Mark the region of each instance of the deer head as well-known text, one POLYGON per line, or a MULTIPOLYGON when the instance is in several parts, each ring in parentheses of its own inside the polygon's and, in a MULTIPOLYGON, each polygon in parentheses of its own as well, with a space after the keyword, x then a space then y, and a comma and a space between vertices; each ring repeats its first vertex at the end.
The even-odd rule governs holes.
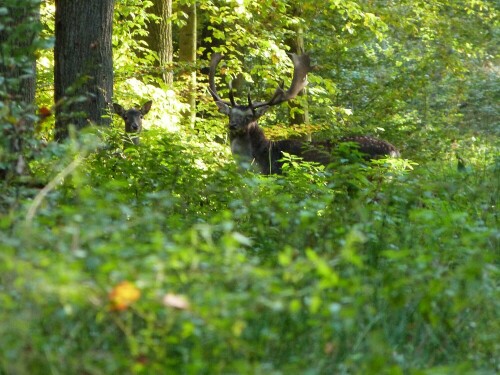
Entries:
POLYGON ((150 111, 152 105, 152 101, 147 101, 149 102, 144 103, 140 109, 134 108, 126 110, 118 103, 113 103, 113 107, 116 113, 124 120, 125 124, 125 131, 128 133, 140 133, 142 130, 142 120, 145 115, 150 111))
MULTIPOLYGON (((125 133, 135 133, 139 134, 142 130, 142 123, 143 117, 150 111, 152 104, 151 100, 143 104, 140 109, 132 108, 126 111, 119 103, 113 103, 113 107, 116 113, 124 120, 125 124, 125 133)), ((139 137, 132 137, 132 142, 137 145, 139 142, 139 137)))
POLYGON ((305 54, 302 55, 290 54, 294 67, 293 77, 291 85, 286 92, 283 87, 283 83, 277 87, 274 94, 270 100, 266 102, 252 102, 250 94, 248 96, 248 105, 237 105, 235 101, 233 92, 231 86, 229 96, 230 102, 225 101, 218 95, 215 84, 215 75, 217 66, 223 57, 220 53, 214 53, 211 60, 209 78, 209 90, 221 113, 226 114, 229 118, 229 129, 230 133, 238 134, 243 132, 256 121, 271 107, 292 99, 307 85, 307 74, 311 69, 309 56, 305 54))

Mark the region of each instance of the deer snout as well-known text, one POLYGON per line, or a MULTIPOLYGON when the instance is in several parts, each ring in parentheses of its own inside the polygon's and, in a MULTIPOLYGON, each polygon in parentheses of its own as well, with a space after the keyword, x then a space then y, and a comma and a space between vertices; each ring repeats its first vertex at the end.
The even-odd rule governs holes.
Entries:
POLYGON ((131 133, 134 133, 139 132, 141 127, 140 124, 134 123, 130 123, 132 124, 129 124, 127 131, 131 133))
POLYGON ((241 128, 241 125, 239 121, 235 120, 229 122, 229 130, 235 131, 241 128))

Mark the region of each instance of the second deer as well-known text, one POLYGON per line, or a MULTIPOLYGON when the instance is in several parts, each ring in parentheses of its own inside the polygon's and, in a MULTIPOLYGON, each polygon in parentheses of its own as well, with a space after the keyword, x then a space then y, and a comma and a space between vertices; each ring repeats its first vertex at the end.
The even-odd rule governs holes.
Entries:
MULTIPOLYGON (((231 87, 229 94, 229 102, 225 101, 218 95, 215 85, 215 74, 217 66, 222 58, 222 54, 214 53, 211 60, 209 76, 209 90, 220 112, 229 117, 229 136, 232 153, 240 163, 250 164, 255 163, 262 174, 281 174, 283 153, 300 156, 303 160, 317 162, 326 165, 332 162, 332 150, 337 145, 334 141, 314 142, 304 142, 296 140, 286 140, 272 141, 267 138, 258 124, 258 119, 272 107, 292 99, 307 85, 307 75, 311 68, 309 55, 302 55, 290 54, 294 67, 292 82, 290 87, 286 92, 280 84, 270 100, 266 102, 253 102, 248 94, 248 105, 237 105, 231 87)), ((367 136, 342 137, 341 142, 351 142, 357 145, 360 152, 364 154, 370 159, 387 156, 398 157, 400 153, 393 145, 383 140, 367 136)))
MULTIPOLYGON (((132 108, 126 111, 119 103, 113 103, 113 107, 116 113, 124 120, 125 124, 125 133, 136 133, 139 135, 142 131, 142 123, 143 117, 150 111, 152 104, 151 100, 143 104, 141 108, 132 108)), ((133 136, 131 139, 135 145, 139 144, 139 136, 133 136)))

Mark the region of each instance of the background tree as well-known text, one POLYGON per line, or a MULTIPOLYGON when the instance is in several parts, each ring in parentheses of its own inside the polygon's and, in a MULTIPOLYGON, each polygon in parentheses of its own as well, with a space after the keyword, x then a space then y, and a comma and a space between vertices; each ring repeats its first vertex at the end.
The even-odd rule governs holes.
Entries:
POLYGON ((33 107, 35 95, 36 67, 35 51, 37 46, 34 41, 40 30, 39 8, 40 4, 40 0, 25 0, 21 1, 7 1, 2 20, 2 27, 0 30, 1 55, 0 66, 0 73, 3 77, 2 86, 4 95, 7 94, 9 99, 13 99, 18 102, 22 102, 33 107))
POLYGON ((1 115, 0 130, 1 138, 0 149, 0 178, 4 179, 10 176, 23 174, 25 170, 26 139, 32 138, 35 109, 36 55, 36 49, 41 47, 37 38, 41 29, 39 9, 40 5, 40 0, 29 0, 15 1, 7 0, 0 9, 2 20, 0 24, 0 111, 1 115))
MULTIPOLYGON (((295 4, 290 7, 289 11, 290 15, 287 19, 290 31, 286 42, 290 52, 298 54, 309 53, 305 49, 304 33, 305 33, 304 27, 305 21, 302 17, 303 12, 301 4, 295 4)), ((307 90, 306 86, 299 94, 297 100, 288 103, 290 110, 289 114, 290 120, 290 124, 297 125, 309 124, 309 114, 307 98, 305 96, 307 90)), ((313 134, 309 131, 303 135, 304 139, 311 140, 313 134)))
POLYGON ((54 55, 55 65, 54 78, 56 110, 56 140, 62 140, 68 136, 68 125, 73 124, 78 130, 91 123, 102 125, 108 125, 110 121, 106 116, 113 96, 113 76, 112 43, 111 39, 114 4, 114 0, 92 0, 84 2, 67 0, 56 0, 55 33, 56 38, 54 55))
POLYGON ((194 127, 196 119, 196 74, 197 46, 197 6, 195 0, 188 0, 181 4, 179 9, 185 18, 185 22, 179 30, 179 61, 182 66, 182 74, 183 80, 187 83, 182 94, 189 107, 184 113, 184 116, 190 126, 194 127))
POLYGON ((160 70, 163 81, 168 85, 173 85, 173 68, 172 64, 173 60, 173 47, 172 24, 172 0, 152 0, 153 6, 149 9, 154 17, 155 18, 148 21, 148 35, 146 38, 150 49, 157 53, 158 59, 158 66, 160 70))

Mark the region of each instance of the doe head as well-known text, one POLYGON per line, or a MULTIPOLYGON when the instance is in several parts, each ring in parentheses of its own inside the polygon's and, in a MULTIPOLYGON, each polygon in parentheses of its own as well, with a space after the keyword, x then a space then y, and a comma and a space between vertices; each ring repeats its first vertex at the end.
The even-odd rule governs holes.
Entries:
POLYGON ((143 117, 150 111, 152 104, 151 100, 143 104, 141 108, 132 108, 126 111, 119 103, 113 103, 113 107, 116 113, 124 120, 125 124, 125 131, 128 133, 140 133, 142 130, 142 123, 143 117))

